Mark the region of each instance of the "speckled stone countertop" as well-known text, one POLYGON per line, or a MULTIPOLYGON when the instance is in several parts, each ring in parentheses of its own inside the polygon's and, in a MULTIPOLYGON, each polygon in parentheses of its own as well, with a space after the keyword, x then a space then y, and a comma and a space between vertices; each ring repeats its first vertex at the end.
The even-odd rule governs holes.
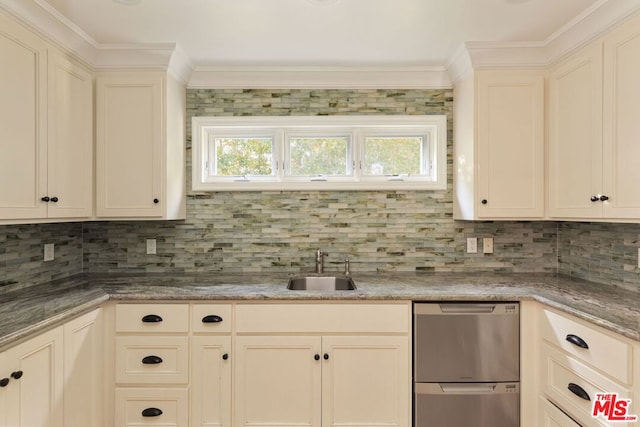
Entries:
POLYGON ((532 273, 512 274, 448 274, 444 273, 418 274, 407 273, 363 274, 354 273, 353 277, 358 289, 353 291, 289 291, 285 286, 289 276, 284 274, 170 275, 96 275, 75 277, 0 295, 0 349, 98 306, 108 300, 125 301, 212 300, 375 300, 454 301, 512 301, 535 300, 640 342, 640 293, 614 287, 558 276, 532 273))

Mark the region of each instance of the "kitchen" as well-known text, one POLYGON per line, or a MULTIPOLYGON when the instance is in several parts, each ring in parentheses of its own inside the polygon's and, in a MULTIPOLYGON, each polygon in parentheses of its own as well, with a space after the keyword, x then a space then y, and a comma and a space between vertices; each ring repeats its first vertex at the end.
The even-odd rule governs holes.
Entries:
MULTIPOLYGON (((314 90, 305 88, 298 80, 318 78, 312 71, 294 67, 279 74, 271 68, 243 69, 231 73, 222 67, 209 72, 205 69, 194 72, 186 91, 186 219, 177 221, 125 220, 61 222, 36 224, 40 220, 17 220, 23 224, 0 226, 0 256, 2 292, 16 291, 83 273, 151 273, 168 274, 199 273, 213 277, 232 273, 284 275, 313 270, 314 254, 319 247, 330 254, 325 261, 327 271, 342 271, 345 258, 349 258, 354 279, 367 273, 555 273, 587 280, 602 286, 615 285, 637 294, 639 281, 637 264, 638 228, 634 223, 563 221, 546 221, 545 213, 536 220, 480 221, 454 221, 454 168, 448 165, 447 191, 361 191, 247 192, 204 193, 190 191, 190 124, 193 116, 240 111, 248 115, 325 114, 344 111, 362 114, 445 114, 448 118, 449 161, 453 161, 455 91, 450 84, 433 89, 443 78, 436 72, 438 83, 424 82, 425 67, 391 68, 383 80, 376 76, 379 69, 358 68, 358 79, 340 67, 329 68, 314 90), (54 243, 55 260, 42 262, 43 244, 54 243), (494 238, 494 254, 482 254, 482 237, 494 238), (467 238, 480 238, 477 254, 465 253, 467 238), (146 239, 156 239, 156 255, 146 254, 146 239), (208 84, 206 78, 224 82, 221 88, 208 84), (257 87, 243 86, 252 80, 257 87)), ((22 2, 3 2, 3 6, 15 11, 22 2)), ((629 1, 627 15, 635 10, 629 1)), ((609 1, 602 11, 614 6, 609 1)), ((333 8, 339 4, 315 6, 333 8)))

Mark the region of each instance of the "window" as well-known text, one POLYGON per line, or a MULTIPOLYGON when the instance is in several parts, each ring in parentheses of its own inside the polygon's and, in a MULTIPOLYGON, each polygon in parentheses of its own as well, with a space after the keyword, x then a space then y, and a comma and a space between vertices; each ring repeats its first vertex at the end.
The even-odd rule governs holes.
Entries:
POLYGON ((197 191, 289 190, 317 189, 358 190, 399 189, 446 189, 446 116, 375 116, 265 117, 193 117, 193 189, 197 191))

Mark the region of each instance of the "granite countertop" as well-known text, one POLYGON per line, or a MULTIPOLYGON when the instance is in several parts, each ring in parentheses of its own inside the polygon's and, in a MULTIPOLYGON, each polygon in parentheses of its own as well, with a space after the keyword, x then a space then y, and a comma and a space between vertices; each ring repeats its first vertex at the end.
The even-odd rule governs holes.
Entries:
POLYGON ((0 295, 0 350, 33 334, 62 323, 107 301, 228 300, 402 300, 425 301, 509 301, 535 300, 586 320, 640 342, 640 293, 612 286, 608 286, 554 275, 532 273, 510 274, 477 273, 473 274, 417 273, 352 274, 358 288, 354 291, 290 291, 285 288, 289 275, 284 274, 255 274, 178 275, 83 275, 0 295))

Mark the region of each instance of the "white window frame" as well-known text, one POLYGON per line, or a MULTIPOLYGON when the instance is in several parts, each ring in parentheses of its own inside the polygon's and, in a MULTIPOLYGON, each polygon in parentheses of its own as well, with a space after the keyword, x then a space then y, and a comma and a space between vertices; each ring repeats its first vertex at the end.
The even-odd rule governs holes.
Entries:
POLYGON ((192 117, 192 190, 197 191, 273 191, 308 190, 447 190, 447 128, 445 115, 371 116, 300 116, 192 117), (275 174, 271 176, 255 177, 217 177, 209 175, 207 167, 209 138, 223 136, 272 136, 275 174), (427 140, 432 171, 430 176, 378 176, 362 174, 364 139, 369 136, 424 136, 427 140), (288 175, 288 136, 326 136, 350 135, 351 141, 347 156, 351 167, 346 169, 352 174, 345 176, 298 177, 288 175))

